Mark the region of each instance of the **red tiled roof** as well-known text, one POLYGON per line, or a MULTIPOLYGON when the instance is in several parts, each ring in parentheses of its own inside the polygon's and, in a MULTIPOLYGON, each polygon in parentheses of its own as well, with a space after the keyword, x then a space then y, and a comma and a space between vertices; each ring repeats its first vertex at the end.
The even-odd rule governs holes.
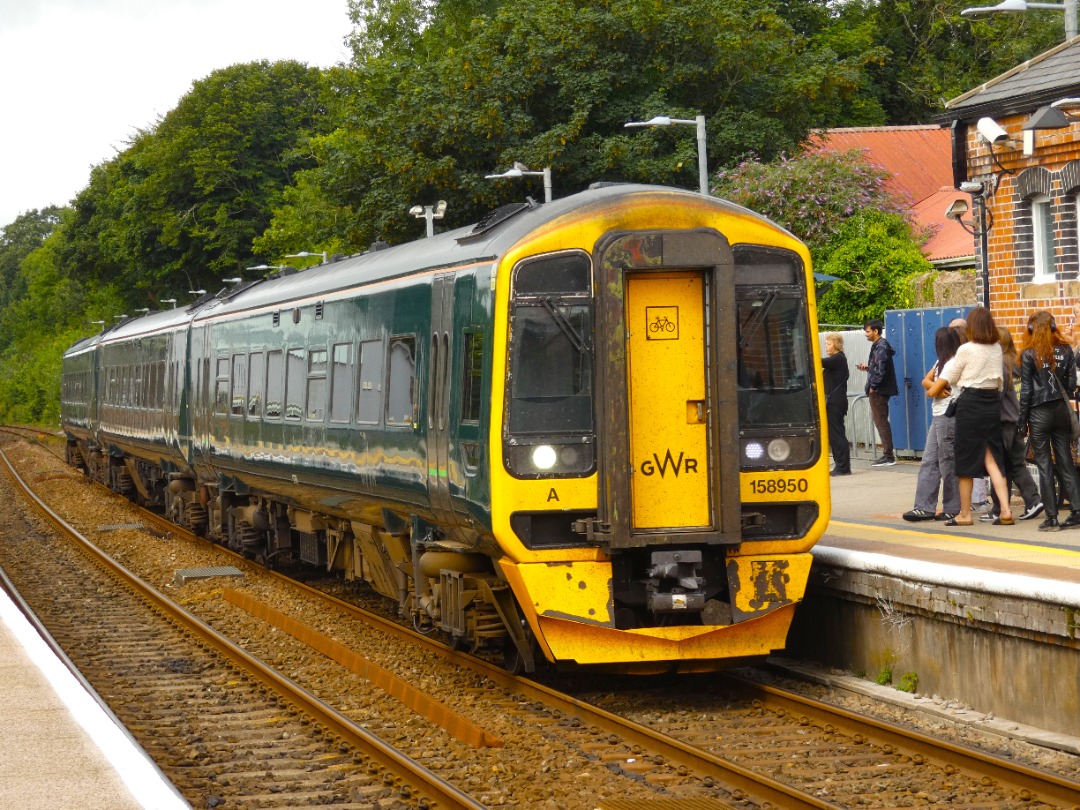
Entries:
POLYGON ((952 189, 952 149, 950 131, 934 125, 908 126, 836 128, 819 132, 811 142, 811 148, 838 151, 861 149, 866 151, 868 159, 890 173, 892 187, 911 201, 913 217, 918 226, 931 229, 934 234, 922 250, 930 262, 974 256, 973 238, 957 223, 946 218, 945 211, 954 199, 968 197, 952 189))

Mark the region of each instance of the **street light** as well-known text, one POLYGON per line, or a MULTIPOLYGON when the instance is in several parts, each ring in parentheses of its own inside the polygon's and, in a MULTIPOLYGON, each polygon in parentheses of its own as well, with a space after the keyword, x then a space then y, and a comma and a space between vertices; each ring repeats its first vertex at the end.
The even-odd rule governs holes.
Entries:
POLYGON ((228 284, 239 284, 243 282, 242 277, 233 277, 231 278, 223 278, 222 281, 228 284))
POLYGON ((91 320, 90 323, 94 325, 98 325, 104 327, 104 326, 106 322, 105 320, 91 320))
POLYGON ((630 122, 623 125, 627 128, 665 126, 675 124, 696 126, 699 176, 699 190, 702 195, 709 196, 707 160, 707 152, 705 118, 702 114, 692 120, 686 119, 676 119, 665 116, 657 116, 645 122, 630 122))
POLYGON ((319 257, 321 258, 321 262, 325 264, 328 259, 328 252, 316 252, 300 251, 299 253, 286 255, 285 258, 296 258, 319 257))
POLYGON ((199 289, 197 290, 189 290, 188 293, 193 296, 200 297, 206 294, 206 289, 199 289))
POLYGON ((132 310, 141 315, 146 314, 150 311, 149 308, 139 308, 134 310, 132 310))
POLYGON ((177 298, 171 298, 169 299, 160 299, 160 303, 164 303, 171 304, 174 310, 177 306, 177 298))
POLYGON ((964 199, 956 199, 946 211, 946 217, 956 222, 970 234, 979 238, 980 260, 980 271, 982 278, 983 306, 990 309, 990 291, 988 257, 988 232, 993 224, 993 217, 986 204, 984 183, 975 181, 965 181, 959 186, 960 191, 971 195, 976 208, 976 217, 970 222, 965 222, 962 218, 971 209, 964 199))
POLYGON ((1022 12, 1031 9, 1046 9, 1063 11, 1065 15, 1065 39, 1070 40, 1078 35, 1078 26, 1077 0, 1064 0, 1064 4, 1037 2, 1027 2, 1027 0, 1002 0, 996 6, 967 8, 961 11, 962 16, 970 16, 987 13, 1008 12, 1022 12))
POLYGON ((434 236, 434 219, 443 219, 447 206, 446 200, 441 200, 434 206, 429 205, 423 206, 419 205, 415 205, 409 209, 409 213, 417 218, 424 218, 426 221, 426 234, 428 238, 434 236))
POLYGON ((551 171, 550 167, 546 167, 539 171, 530 170, 522 163, 515 161, 512 168, 501 174, 496 174, 486 175, 484 179, 520 178, 524 176, 543 176, 545 203, 550 203, 552 199, 552 188, 551 171))

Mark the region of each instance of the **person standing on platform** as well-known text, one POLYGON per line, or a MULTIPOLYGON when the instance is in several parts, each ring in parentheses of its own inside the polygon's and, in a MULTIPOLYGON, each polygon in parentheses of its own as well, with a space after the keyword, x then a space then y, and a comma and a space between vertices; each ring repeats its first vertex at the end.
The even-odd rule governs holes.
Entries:
POLYGON ((954 406, 955 432, 954 448, 956 473, 959 479, 960 511, 955 517, 944 522, 946 526, 972 526, 971 499, 974 479, 988 474, 1001 503, 1001 514, 992 522, 996 525, 1010 525, 1014 523, 1003 473, 1004 456, 1001 432, 1001 395, 1003 362, 997 329, 989 310, 984 307, 975 307, 967 314, 968 341, 958 348, 954 357, 945 364, 937 378, 928 389, 928 395, 936 397, 949 386, 958 395, 954 406))
POLYGON ((1077 381, 1075 359, 1072 349, 1058 331, 1053 317, 1049 312, 1039 311, 1030 316, 1027 325, 1029 336, 1028 346, 1021 355, 1021 388, 1019 398, 1019 430, 1028 429, 1035 462, 1039 470, 1042 500, 1047 516, 1039 527, 1040 532, 1080 527, 1080 481, 1072 461, 1071 445, 1072 423, 1067 400, 1075 390, 1077 381), (1057 499, 1054 490, 1056 472, 1071 508, 1070 516, 1059 524, 1057 499))
POLYGON ((834 462, 832 476, 851 475, 850 452, 846 435, 845 417, 848 410, 847 389, 849 370, 846 357, 843 351, 843 335, 832 331, 825 336, 826 355, 823 359, 823 375, 829 443, 834 462))
POLYGON ((872 344, 867 363, 858 365, 859 370, 867 372, 866 390, 875 426, 882 443, 882 455, 871 463, 872 467, 892 466, 896 464, 889 417, 889 399, 898 394, 898 388, 893 358, 895 350, 882 335, 884 324, 880 319, 870 319, 864 325, 864 333, 868 341, 872 344))
MULTIPOLYGON (((945 412, 954 398, 952 389, 946 388, 930 400, 933 418, 927 436, 917 479, 914 508, 903 515, 903 519, 910 522, 953 519, 960 511, 960 498, 958 480, 955 468, 954 448, 955 420, 945 412), (935 513, 940 489, 943 511, 939 514, 935 513)), ((961 344, 958 332, 950 327, 940 327, 935 334, 935 346, 937 361, 928 371, 922 382, 924 389, 928 389, 933 385, 945 364, 954 357, 961 344)))
MULTIPOLYGON (((1011 494, 1011 485, 1015 483, 1024 501, 1025 511, 1019 516, 1019 520, 1030 520, 1042 513, 1044 507, 1040 497, 1038 488, 1028 469, 1026 458, 1026 442, 1024 436, 1018 432, 1019 414, 1019 403, 1014 381, 1017 369, 1017 353, 1010 331, 1004 327, 998 327, 999 340, 1003 353, 1003 393, 1001 403, 1001 423, 1005 462, 1005 475, 1007 483, 1007 491, 1011 494)), ((999 515, 1000 506, 996 493, 991 491, 994 506, 992 510, 980 516, 980 521, 991 522, 999 515)))

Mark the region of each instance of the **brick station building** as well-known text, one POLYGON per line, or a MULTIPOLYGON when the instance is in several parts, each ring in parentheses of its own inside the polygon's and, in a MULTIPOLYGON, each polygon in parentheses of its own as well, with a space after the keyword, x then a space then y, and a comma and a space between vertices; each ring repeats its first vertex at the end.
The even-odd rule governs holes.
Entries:
MULTIPOLYGON (((1080 255, 1078 251, 1078 221, 1080 217, 1080 36, 1030 60, 947 103, 941 120, 951 131, 954 186, 959 189, 964 182, 981 182, 987 211, 987 261, 989 272, 989 304, 998 324, 1008 327, 1017 339, 1024 336, 1028 314, 1044 308, 1054 314, 1067 339, 1073 305, 1080 302, 1080 255)), ((971 211, 963 218, 977 230, 974 239, 978 267, 982 260, 978 224, 979 196, 956 193, 955 197, 969 202, 971 211)), ((981 277, 977 286, 981 303, 984 287, 981 277)))

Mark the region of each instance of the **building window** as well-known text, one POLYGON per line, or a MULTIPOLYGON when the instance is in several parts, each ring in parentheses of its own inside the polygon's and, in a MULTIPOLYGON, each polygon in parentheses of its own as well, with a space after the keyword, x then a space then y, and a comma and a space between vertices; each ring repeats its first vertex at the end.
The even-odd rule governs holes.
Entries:
POLYGON ((1053 207, 1051 198, 1045 195, 1037 195, 1031 199, 1034 256, 1034 282, 1052 281, 1055 277, 1055 253, 1053 207))

